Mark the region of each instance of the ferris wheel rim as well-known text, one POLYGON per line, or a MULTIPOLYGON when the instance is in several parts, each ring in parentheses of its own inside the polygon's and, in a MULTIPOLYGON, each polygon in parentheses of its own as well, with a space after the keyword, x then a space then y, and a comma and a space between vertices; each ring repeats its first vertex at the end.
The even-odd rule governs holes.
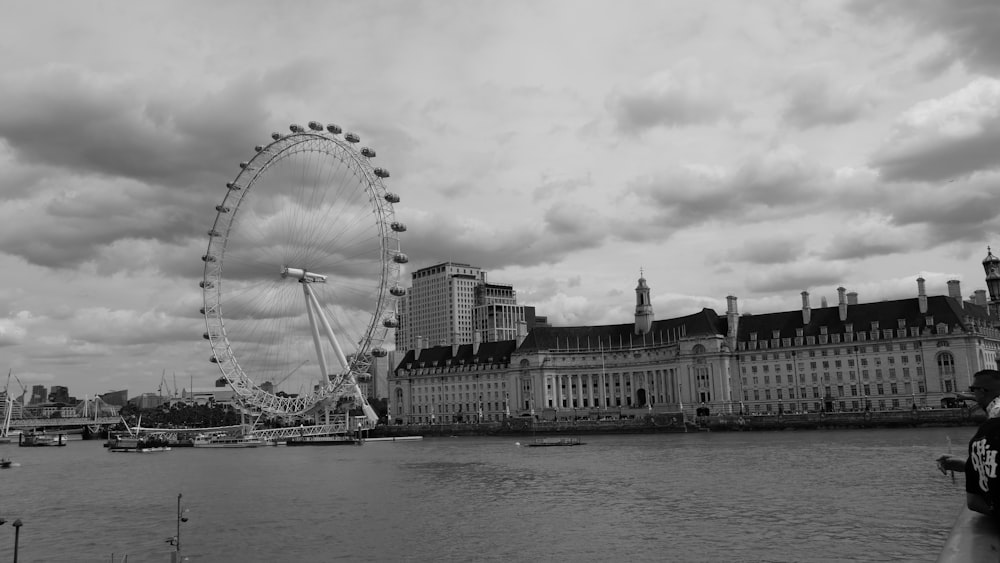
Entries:
POLYGON ((387 190, 381 180, 389 174, 371 165, 370 159, 375 153, 366 148, 359 151, 353 147, 358 137, 348 133, 343 140, 335 135, 340 132, 329 125, 329 132, 314 127, 315 122, 310 122, 311 131, 293 124, 291 135, 272 134, 272 141, 265 146, 258 145, 252 158, 240 164, 240 170, 227 186, 227 192, 221 204, 217 206, 206 253, 202 258, 205 264, 201 286, 203 290, 203 312, 207 330, 204 336, 210 342, 212 349, 211 360, 217 364, 240 401, 267 412, 280 415, 303 414, 317 404, 350 393, 348 388, 356 374, 366 370, 373 361, 372 355, 377 350, 384 352, 382 346, 386 339, 389 315, 393 314, 400 267, 407 259, 400 249, 397 225, 393 204, 399 201, 398 197, 387 190), (264 389, 245 372, 232 348, 223 313, 223 275, 226 252, 240 206, 262 176, 275 164, 303 150, 312 150, 339 161, 361 175, 359 185, 367 195, 376 219, 380 249, 377 293, 366 328, 356 344, 357 348, 349 367, 338 381, 299 396, 279 396, 264 389))

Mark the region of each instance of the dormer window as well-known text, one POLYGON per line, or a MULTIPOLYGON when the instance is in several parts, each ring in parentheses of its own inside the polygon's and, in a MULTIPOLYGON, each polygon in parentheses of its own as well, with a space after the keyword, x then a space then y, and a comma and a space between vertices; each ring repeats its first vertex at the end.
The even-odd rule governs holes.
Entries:
POLYGON ((845 332, 850 333, 854 332, 853 331, 853 323, 846 323, 845 326, 845 332))
POLYGON ((772 337, 773 339, 777 339, 780 338, 780 330, 773 330, 772 333, 772 337))
POLYGON ((871 330, 874 331, 878 331, 879 327, 879 321, 872 321, 871 324, 871 330))
POLYGON ((906 323, 905 319, 899 319, 897 320, 898 324, 898 329, 905 329, 906 325, 906 323))
POLYGON ((796 336, 798 337, 802 337, 803 335, 803 328, 796 328, 796 336))
POLYGON ((755 332, 751 332, 750 335, 750 340, 752 341, 756 341, 757 339, 757 333, 755 332))
POLYGON ((926 326, 934 326, 934 317, 932 316, 928 316, 925 318, 925 322, 926 326))
POLYGON ((820 334, 823 335, 827 335, 828 333, 828 327, 826 326, 821 326, 820 329, 820 334))

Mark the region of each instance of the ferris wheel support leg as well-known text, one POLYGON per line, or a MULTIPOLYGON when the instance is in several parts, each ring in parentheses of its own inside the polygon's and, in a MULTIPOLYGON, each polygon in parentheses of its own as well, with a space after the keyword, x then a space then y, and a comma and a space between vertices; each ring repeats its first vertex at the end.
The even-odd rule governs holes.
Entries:
POLYGON ((320 384, 325 386, 327 382, 329 372, 327 368, 325 355, 323 351, 318 327, 316 321, 313 309, 314 298, 311 299, 312 295, 308 283, 302 283, 306 301, 306 308, 312 336, 321 374, 320 384))
POLYGON ((349 370, 349 365, 345 355, 337 340, 335 335, 329 322, 322 310, 317 299, 308 287, 308 284, 304 284, 306 288, 306 293, 312 304, 328 338, 335 351, 335 355, 341 366, 345 372, 349 370))

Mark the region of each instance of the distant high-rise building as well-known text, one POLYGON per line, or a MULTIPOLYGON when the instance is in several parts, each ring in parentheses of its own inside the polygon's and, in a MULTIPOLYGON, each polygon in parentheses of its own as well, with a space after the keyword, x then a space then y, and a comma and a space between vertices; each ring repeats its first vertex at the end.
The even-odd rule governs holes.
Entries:
POLYGON ((412 284, 405 296, 399 300, 397 307, 396 349, 401 351, 438 346, 469 344, 475 342, 493 342, 523 338, 535 325, 534 308, 517 304, 516 292, 512 285, 487 282, 487 272, 478 267, 460 263, 446 262, 418 270, 412 274, 412 284))
POLYGON ((122 390, 118 391, 110 391, 98 396, 105 404, 116 406, 124 406, 127 402, 128 399, 127 394, 127 390, 122 390))
POLYGON ((46 387, 42 385, 32 385, 31 397, 28 404, 38 404, 42 403, 47 402, 48 398, 48 391, 46 387))
POLYGON ((52 386, 48 396, 48 402, 69 403, 70 401, 70 397, 68 393, 68 388, 64 386, 57 386, 52 386))
POLYGON ((405 350, 416 348, 418 337, 430 345, 449 345, 453 343, 471 343, 473 330, 472 312, 475 302, 475 288, 482 283, 486 283, 486 273, 478 267, 460 263, 446 262, 412 272, 412 283, 406 295, 400 301, 406 302, 397 312, 401 324, 396 330, 396 348, 405 350))

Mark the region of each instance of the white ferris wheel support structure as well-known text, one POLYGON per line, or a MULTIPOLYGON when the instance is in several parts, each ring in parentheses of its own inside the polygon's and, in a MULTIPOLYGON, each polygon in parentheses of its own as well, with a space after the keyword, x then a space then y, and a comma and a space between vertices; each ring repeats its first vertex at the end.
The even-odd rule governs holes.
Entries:
POLYGON ((370 163, 376 152, 368 147, 355 149, 359 136, 313 121, 306 127, 290 125, 291 134, 272 133, 272 143, 255 147, 255 156, 240 164, 240 172, 228 186, 209 236, 202 282, 206 338, 212 346, 211 358, 244 406, 281 416, 300 416, 328 409, 340 398, 353 396, 373 424, 378 419, 360 390, 359 377, 367 373, 376 358, 386 356, 387 331, 396 327, 395 300, 406 292, 398 283, 400 267, 409 260, 400 250, 399 235, 407 228, 395 219, 393 206, 400 196, 386 190, 383 181, 390 173, 370 163), (318 371, 304 370, 295 378, 291 377, 313 358, 318 371))

